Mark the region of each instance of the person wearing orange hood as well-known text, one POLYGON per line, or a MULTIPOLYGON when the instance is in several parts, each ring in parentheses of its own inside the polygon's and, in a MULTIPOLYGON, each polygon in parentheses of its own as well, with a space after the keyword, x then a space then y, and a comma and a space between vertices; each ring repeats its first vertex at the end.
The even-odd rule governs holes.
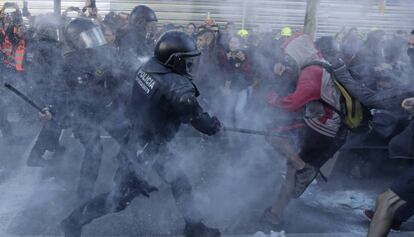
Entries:
POLYGON ((272 206, 266 209, 263 216, 263 221, 275 227, 281 226, 283 213, 291 199, 300 197, 318 174, 321 166, 333 156, 343 143, 345 139, 346 131, 341 117, 336 111, 341 111, 340 94, 331 79, 330 73, 320 66, 310 64, 315 61, 324 61, 314 44, 310 36, 303 34, 299 34, 291 37, 283 44, 282 48, 287 57, 291 60, 295 62, 299 73, 295 91, 285 97, 280 97, 275 93, 269 94, 266 98, 267 103, 274 107, 292 112, 303 112, 303 125, 301 129, 298 141, 294 141, 278 138, 272 138, 271 143, 278 150, 287 158, 287 174, 278 195, 277 199, 272 206), (296 148, 293 144, 298 144, 296 148))

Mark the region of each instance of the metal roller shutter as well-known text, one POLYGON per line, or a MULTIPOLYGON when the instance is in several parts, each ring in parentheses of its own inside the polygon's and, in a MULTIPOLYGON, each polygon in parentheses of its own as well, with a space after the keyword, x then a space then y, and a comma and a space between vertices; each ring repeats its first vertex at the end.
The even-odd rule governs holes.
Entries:
MULTIPOLYGON (((43 13, 53 12, 53 4, 54 0, 28 0, 29 12, 30 10, 31 14, 35 15, 43 13)), ((72 0, 70 1, 62 0, 62 11, 63 11, 70 6, 80 7, 81 8, 84 6, 85 0, 72 0)), ((109 10, 110 4, 110 0, 97 0, 97 6, 100 11, 104 14, 105 14, 110 11, 109 10)), ((23 1, 21 0, 0 0, 0 6, 2 6, 4 2, 17 2, 21 8, 23 5, 23 1)))
MULTIPOLYGON (((245 15, 245 24, 247 28, 274 29, 279 29, 284 26, 290 26, 294 28, 301 28, 303 24, 306 6, 306 0, 192 0, 97 0, 97 5, 102 15, 111 10, 118 12, 130 12, 133 7, 139 4, 144 4, 153 8, 157 13, 161 23, 185 24, 191 22, 201 24, 207 16, 207 12, 211 12, 211 17, 221 24, 232 20, 241 28, 243 15, 245 15)), ((375 28, 383 29, 389 32, 399 29, 408 30, 414 29, 414 0, 386 0, 385 10, 380 8, 382 0, 321 0, 318 16, 318 35, 334 34, 344 26, 350 27, 355 26, 364 30, 375 28)), ((30 11, 35 14, 47 11, 51 13, 53 6, 53 0, 29 0, 30 11)), ((83 6, 84 0, 62 0, 63 10, 69 6, 83 6)), ((0 0, 1 5, 7 0, 0 0)))
POLYGON ((362 1, 350 0, 345 1, 339 0, 321 0, 321 5, 318 14, 318 34, 330 34, 334 32, 338 32, 343 26, 351 27, 356 26, 360 29, 367 31, 368 30, 374 28, 382 29, 388 32, 393 32, 399 29, 410 31, 414 28, 414 1, 408 0, 390 0, 386 1, 385 9, 381 10, 380 4, 381 0, 366 0, 362 1))
POLYGON ((249 1, 239 0, 206 0, 193 1, 185 0, 179 1, 165 0, 163 1, 149 0, 138 1, 134 0, 111 0, 111 4, 110 9, 118 11, 127 11, 139 4, 144 4, 153 8, 159 16, 160 22, 170 22, 178 24, 184 24, 190 22, 198 24, 202 23, 206 18, 209 11, 213 19, 219 23, 224 23, 230 21, 234 22, 240 27, 242 26, 243 14, 245 12, 246 27, 250 28, 256 25, 263 24, 274 28, 281 26, 290 25, 296 27, 303 25, 303 20, 307 1, 301 0, 268 1, 264 0, 249 1))
MULTIPOLYGON (((207 12, 211 12, 211 17, 220 23, 233 21, 241 28, 244 9, 246 17, 246 28, 280 29, 284 26, 290 26, 294 28, 301 28, 303 24, 306 7, 306 0, 256 0, 252 1, 238 0, 201 0, 195 1, 183 0, 179 1, 165 0, 143 0, 139 1, 133 0, 111 0, 110 9, 117 11, 128 11, 138 4, 145 4, 155 9, 159 16, 161 23, 171 22, 177 24, 184 24, 189 22, 202 23, 206 17, 207 12)), ((342 26, 351 27, 356 26, 363 30, 368 30, 374 28, 383 29, 390 32, 400 29, 411 31, 414 27, 414 1, 408 0, 387 0, 384 10, 380 8, 382 0, 321 0, 318 15, 318 35, 322 35, 333 34, 341 30, 342 26)))

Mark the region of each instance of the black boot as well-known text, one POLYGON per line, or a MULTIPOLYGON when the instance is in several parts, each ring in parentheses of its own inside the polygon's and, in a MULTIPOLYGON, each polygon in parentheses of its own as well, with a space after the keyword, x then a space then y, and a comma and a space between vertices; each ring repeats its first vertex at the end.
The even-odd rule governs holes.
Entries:
POLYGON ((79 222, 75 220, 70 216, 66 218, 61 222, 61 229, 64 235, 64 237, 81 237, 82 227, 79 223, 79 222))
POLYGON ((48 165, 48 161, 43 158, 38 152, 32 151, 28 158, 27 162, 25 163, 30 167, 44 167, 48 165))
POLYGON ((221 235, 220 231, 217 229, 208 227, 203 223, 202 222, 192 223, 187 222, 184 231, 184 236, 187 237, 220 237, 221 235))
POLYGON ((105 193, 97 196, 78 207, 67 217, 61 222, 61 229, 64 234, 64 237, 81 237, 82 227, 90 223, 94 220, 112 212, 113 208, 112 206, 107 206, 106 201, 110 193, 105 193))

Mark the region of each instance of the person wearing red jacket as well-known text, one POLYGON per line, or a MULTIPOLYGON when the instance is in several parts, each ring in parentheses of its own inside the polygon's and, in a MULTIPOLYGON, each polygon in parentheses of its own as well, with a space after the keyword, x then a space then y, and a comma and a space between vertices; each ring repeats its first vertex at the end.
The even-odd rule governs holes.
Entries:
POLYGON ((341 117, 336 111, 340 111, 340 94, 333 83, 329 73, 321 67, 315 65, 307 66, 310 62, 323 60, 313 43, 312 39, 308 35, 300 34, 292 37, 284 43, 282 47, 286 55, 296 63, 297 67, 300 71, 294 92, 284 97, 280 97, 275 93, 269 94, 266 98, 267 103, 271 106, 293 112, 303 111, 303 122, 304 126, 301 128, 299 141, 293 141, 285 139, 273 138, 271 142, 275 148, 279 150, 288 159, 287 170, 287 174, 277 198, 271 207, 267 208, 263 216, 263 220, 267 223, 273 226, 280 226, 283 215, 283 212, 292 198, 299 198, 316 177, 321 167, 328 160, 333 156, 343 143, 346 130, 343 126, 341 117), (291 144, 298 144, 297 148, 291 144))

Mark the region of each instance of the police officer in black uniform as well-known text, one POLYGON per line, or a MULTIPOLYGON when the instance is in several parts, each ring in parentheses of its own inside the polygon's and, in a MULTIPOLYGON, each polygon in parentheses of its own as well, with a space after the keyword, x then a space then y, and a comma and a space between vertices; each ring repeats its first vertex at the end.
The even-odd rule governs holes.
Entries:
POLYGON ((143 5, 139 5, 134 8, 130 14, 127 25, 117 31, 116 35, 115 44, 118 47, 120 58, 123 63, 123 67, 130 75, 136 72, 142 62, 146 58, 153 56, 153 51, 155 44, 155 36, 157 29, 157 18, 155 12, 150 8, 143 5))
POLYGON ((155 48, 155 56, 142 66, 136 74, 131 100, 133 127, 133 133, 129 138, 129 145, 125 150, 134 150, 135 143, 140 143, 144 148, 141 154, 120 166, 115 176, 115 187, 112 192, 100 195, 78 207, 61 224, 66 237, 75 237, 80 236, 82 227, 96 219, 107 214, 124 210, 135 197, 148 194, 157 189, 147 183, 144 178, 140 177, 143 165, 150 163, 163 180, 170 184, 172 193, 178 207, 186 222, 184 233, 185 237, 215 237, 220 236, 219 230, 207 227, 201 221, 201 216, 195 211, 191 185, 186 175, 178 166, 177 158, 169 150, 167 145, 174 137, 183 123, 191 124, 196 130, 209 135, 213 135, 221 129, 221 125, 217 118, 211 117, 203 111, 196 99, 199 94, 197 89, 192 82, 189 73, 193 58, 200 55, 194 40, 183 32, 171 31, 161 36, 155 48))
POLYGON ((103 153, 103 148, 101 142, 101 128, 105 129, 120 145, 124 143, 125 139, 129 132, 130 128, 129 120, 126 119, 125 107, 123 106, 126 102, 122 80, 113 76, 114 60, 116 54, 111 47, 107 47, 105 39, 100 27, 94 20, 87 18, 78 18, 71 21, 66 27, 63 34, 66 42, 71 50, 64 57, 63 73, 69 92, 67 103, 70 109, 72 117, 70 125, 76 138, 78 138, 85 149, 83 160, 80 173, 80 178, 77 195, 80 201, 84 201, 92 197, 95 183, 98 177, 100 165, 103 153))
MULTIPOLYGON (((27 47, 27 59, 28 63, 26 67, 28 82, 31 88, 31 97, 35 99, 39 104, 47 105, 49 110, 53 107, 60 106, 63 110, 65 107, 64 103, 65 93, 64 81, 61 79, 62 73, 62 67, 63 59, 62 55, 63 45, 59 38, 59 34, 61 27, 60 18, 53 15, 46 15, 37 17, 34 24, 35 29, 33 42, 27 47)), ((42 157, 46 150, 54 152, 57 155, 62 153, 66 149, 59 142, 60 135, 64 126, 63 123, 56 120, 45 122, 30 153, 27 162, 28 166, 42 167, 51 163, 42 157)))

